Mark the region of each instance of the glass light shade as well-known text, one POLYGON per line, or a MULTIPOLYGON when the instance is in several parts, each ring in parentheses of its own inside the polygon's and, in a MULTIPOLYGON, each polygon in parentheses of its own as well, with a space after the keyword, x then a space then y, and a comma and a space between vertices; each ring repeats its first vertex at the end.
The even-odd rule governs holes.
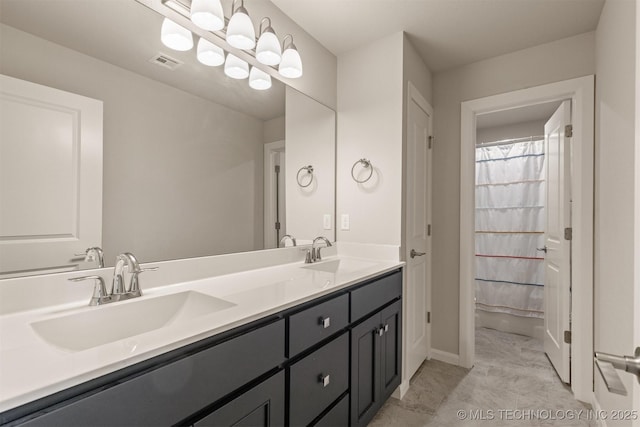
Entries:
POLYGON ((198 61, 205 65, 210 66, 217 66, 222 65, 225 61, 225 55, 223 49, 203 38, 200 38, 197 45, 197 57, 198 61))
POLYGON ((281 62, 279 66, 279 73, 283 76, 289 78, 298 78, 302 76, 303 72, 302 66, 302 62, 299 54, 297 50, 293 48, 287 48, 283 53, 281 62))
POLYGON ((232 46, 239 49, 248 50, 255 48, 255 30, 252 22, 249 16, 245 12, 244 8, 239 8, 233 15, 230 20, 227 28, 226 37, 226 41, 232 46))
POLYGON ((200 28, 210 31, 216 31, 224 29, 224 16, 222 6, 220 0, 193 0, 191 4, 191 21, 200 28))
POLYGON ((281 62, 282 53, 279 41, 275 33, 268 31, 264 31, 258 40, 256 50, 256 59, 260 62, 266 65, 277 65, 281 62))
POLYGON ((271 88, 272 84, 271 80, 271 76, 265 72, 255 67, 252 67, 249 76, 249 84, 251 88, 258 90, 265 90, 271 88))
POLYGON ((190 50, 193 46, 193 37, 190 31, 179 25, 167 18, 164 18, 161 29, 161 40, 163 44, 172 49, 180 51, 185 51, 190 50))
POLYGON ((232 54, 228 54, 225 64, 224 71, 227 76, 236 79, 246 79, 249 75, 249 67, 248 63, 244 61, 232 54))

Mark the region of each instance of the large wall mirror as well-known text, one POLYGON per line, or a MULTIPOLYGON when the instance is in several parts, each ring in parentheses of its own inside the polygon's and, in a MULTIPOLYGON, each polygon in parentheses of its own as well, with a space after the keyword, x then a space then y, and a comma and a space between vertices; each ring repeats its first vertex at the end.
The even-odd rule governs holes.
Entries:
MULTIPOLYGON (((197 61, 195 47, 186 53, 170 50, 159 41, 163 16, 134 0, 1 0, 0 5, 0 74, 102 102, 102 163, 94 168, 102 169, 101 210, 92 214, 100 222, 100 241, 80 242, 74 237, 44 236, 42 230, 28 228, 33 212, 50 219, 65 202, 55 191, 80 198, 80 191, 75 187, 65 193, 46 170, 70 170, 56 162, 56 156, 23 142, 46 127, 43 120, 30 113, 28 125, 19 125, 10 112, 12 99, 3 98, 0 119, 4 124, 13 123, 11 134, 2 133, 0 160, 5 167, 0 177, 0 247, 5 255, 11 246, 29 240, 65 240, 72 242, 59 254, 60 264, 29 264, 28 258, 35 258, 39 249, 19 255, 18 267, 1 263, 0 278, 79 268, 95 268, 96 264, 75 256, 90 246, 103 247, 106 267, 112 265, 118 252, 133 252, 141 262, 148 262, 276 248, 285 234, 293 235, 299 243, 308 243, 319 234, 335 241, 335 112, 274 78, 271 89, 258 91, 249 87, 247 80, 235 80, 225 76, 222 67, 207 67, 197 61), (38 161, 30 161, 29 150, 39 152, 38 161), (10 177, 9 168, 18 174, 10 177)), ((70 161, 80 169, 90 167, 79 163, 78 154, 70 161)), ((56 138, 38 137, 51 147, 56 138)), ((69 180, 79 185, 79 177, 69 172, 69 180)), ((231 3, 222 2, 228 15, 231 3)), ((78 212, 77 202, 68 209, 78 212)))

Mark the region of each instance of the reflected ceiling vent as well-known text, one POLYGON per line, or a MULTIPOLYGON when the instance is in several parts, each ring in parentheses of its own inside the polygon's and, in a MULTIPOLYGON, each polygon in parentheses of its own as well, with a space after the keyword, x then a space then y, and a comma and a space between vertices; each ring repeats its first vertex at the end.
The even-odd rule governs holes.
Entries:
POLYGON ((149 62, 162 66, 171 70, 174 70, 184 63, 180 61, 159 52, 158 54, 151 58, 149 62))

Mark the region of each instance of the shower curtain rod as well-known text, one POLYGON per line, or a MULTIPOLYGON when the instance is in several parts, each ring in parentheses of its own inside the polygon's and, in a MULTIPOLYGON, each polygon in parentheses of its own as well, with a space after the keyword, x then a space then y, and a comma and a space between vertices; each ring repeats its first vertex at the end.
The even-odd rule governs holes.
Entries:
POLYGON ((538 136, 533 136, 517 138, 508 139, 496 141, 488 142, 477 143, 476 146, 479 147, 487 147, 494 146, 507 145, 516 143, 521 142, 532 141, 541 139, 545 139, 543 135, 536 135, 538 136))

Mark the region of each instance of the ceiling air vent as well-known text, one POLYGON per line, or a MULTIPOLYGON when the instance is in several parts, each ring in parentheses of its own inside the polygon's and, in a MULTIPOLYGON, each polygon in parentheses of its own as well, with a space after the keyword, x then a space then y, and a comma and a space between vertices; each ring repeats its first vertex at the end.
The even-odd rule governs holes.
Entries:
POLYGON ((151 58, 149 62, 162 66, 171 70, 174 70, 183 64, 183 62, 179 61, 164 54, 160 53, 151 58))

